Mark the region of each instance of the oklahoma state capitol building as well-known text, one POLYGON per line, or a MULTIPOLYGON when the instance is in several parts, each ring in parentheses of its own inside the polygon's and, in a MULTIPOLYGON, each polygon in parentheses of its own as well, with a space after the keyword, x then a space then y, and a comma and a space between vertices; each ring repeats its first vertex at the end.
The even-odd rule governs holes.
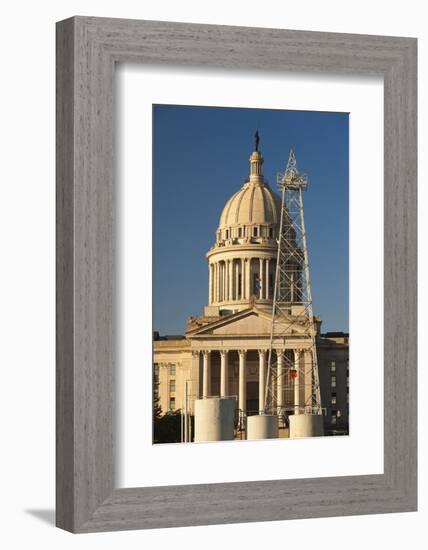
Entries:
MULTIPOLYGON (((221 214, 213 245, 206 254, 208 262, 208 302, 201 316, 188 318, 185 334, 178 336, 164 336, 154 333, 154 381, 163 414, 169 411, 184 410, 186 394, 189 411, 194 411, 194 399, 212 396, 226 397, 235 396, 241 417, 259 414, 264 406, 267 360, 271 331, 272 309, 281 206, 281 199, 269 186, 263 175, 263 157, 257 149, 250 156, 250 175, 246 182, 226 203, 221 214)), ((339 332, 320 334, 321 320, 317 316, 314 321, 317 328, 316 342, 325 434, 348 434, 349 387, 348 334, 339 332)), ((277 380, 281 387, 276 388, 279 405, 292 403, 294 394, 287 380, 277 380)), ((287 349, 286 343, 276 349, 278 365, 287 349)), ((294 344, 294 353, 305 362, 305 350, 296 349, 294 344)), ((287 424, 279 426, 280 437, 287 437, 287 424)))

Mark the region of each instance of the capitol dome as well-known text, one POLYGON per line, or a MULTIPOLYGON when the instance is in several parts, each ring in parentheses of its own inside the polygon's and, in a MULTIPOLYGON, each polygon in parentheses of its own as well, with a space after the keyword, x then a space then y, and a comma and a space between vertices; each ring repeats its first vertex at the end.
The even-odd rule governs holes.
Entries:
POLYGON ((267 183, 263 182, 255 182, 247 181, 240 190, 233 195, 227 202, 221 214, 219 225, 219 229, 223 229, 227 227, 232 227, 237 225, 254 224, 278 224, 280 220, 280 215, 281 201, 280 197, 271 190, 267 183))
POLYGON ((234 194, 227 202, 222 211, 217 232, 217 245, 232 239, 242 239, 257 238, 270 239, 274 238, 280 221, 281 201, 280 197, 272 191, 262 174, 263 157, 257 149, 250 155, 250 176, 239 191, 234 194))
POLYGON ((256 147, 250 157, 250 175, 242 187, 226 203, 221 214, 214 244, 207 253, 209 268, 209 294, 206 315, 216 315, 238 311, 247 308, 252 299, 264 305, 272 304, 277 251, 277 242, 281 211, 281 198, 271 190, 262 173, 263 158, 258 148, 258 133, 256 133, 256 147))

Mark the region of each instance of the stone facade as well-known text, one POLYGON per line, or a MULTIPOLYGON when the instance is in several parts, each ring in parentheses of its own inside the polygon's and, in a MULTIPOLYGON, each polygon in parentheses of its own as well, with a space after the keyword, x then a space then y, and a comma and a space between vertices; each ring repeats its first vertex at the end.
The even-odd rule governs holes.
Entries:
POLYGON ((349 429, 349 334, 332 332, 323 334, 317 339, 317 347, 318 365, 320 378, 321 396, 322 405, 325 410, 324 422, 327 434, 347 434, 349 429))
MULTIPOLYGON (((245 370, 245 396, 241 395, 241 408, 245 399, 245 410, 248 415, 256 414, 263 405, 264 391, 263 381, 265 374, 267 359, 267 351, 262 349, 263 334, 245 340, 246 350, 240 350, 244 344, 243 334, 233 343, 229 339, 227 350, 213 349, 215 344, 211 341, 210 350, 192 352, 192 342, 190 338, 180 337, 155 337, 154 348, 155 368, 158 372, 160 405, 163 413, 185 408, 185 389, 187 380, 188 409, 193 413, 194 398, 203 397, 203 370, 209 363, 210 377, 207 393, 213 396, 234 396, 238 402, 240 387, 240 360, 245 370)), ((349 342, 348 335, 343 333, 326 333, 317 336, 317 352, 321 391, 321 400, 324 411, 325 434, 348 434, 349 388, 349 342)), ((284 403, 293 404, 294 389, 289 380, 285 380, 279 390, 283 395, 284 403)), ((247 322, 251 326, 252 315, 247 322)), ((219 339, 217 345, 223 343, 223 339, 219 339)), ((265 335, 265 345, 269 336, 265 335)))

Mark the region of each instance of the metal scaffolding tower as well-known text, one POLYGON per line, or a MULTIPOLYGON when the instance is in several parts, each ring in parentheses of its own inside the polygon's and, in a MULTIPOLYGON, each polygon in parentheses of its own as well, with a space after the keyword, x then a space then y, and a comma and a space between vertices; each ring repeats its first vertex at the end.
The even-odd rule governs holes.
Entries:
POLYGON ((282 199, 275 278, 265 398, 265 413, 285 417, 291 414, 322 414, 318 368, 315 337, 316 333, 313 315, 309 268, 302 195, 308 184, 307 176, 298 172, 294 151, 290 150, 286 171, 277 175, 277 183, 282 199), (309 360, 296 362, 293 350, 288 348, 286 340, 297 336, 304 341, 309 360), (296 406, 296 393, 303 385, 305 399, 296 406), (285 352, 279 364, 275 348, 280 345, 285 348, 285 352), (284 397, 278 398, 278 391, 283 392, 284 397))

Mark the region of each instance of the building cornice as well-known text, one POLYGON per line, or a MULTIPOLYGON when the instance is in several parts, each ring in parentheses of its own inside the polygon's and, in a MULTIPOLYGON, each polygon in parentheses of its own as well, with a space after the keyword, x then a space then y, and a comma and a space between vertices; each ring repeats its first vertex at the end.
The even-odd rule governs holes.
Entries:
POLYGON ((235 244, 224 246, 214 246, 206 253, 206 257, 210 258, 214 256, 224 254, 229 257, 229 255, 235 259, 241 258, 245 259, 251 257, 259 257, 265 253, 267 258, 276 257, 277 247, 275 243, 270 244, 266 243, 247 243, 245 244, 235 244), (252 254, 245 254, 250 253, 252 254))

